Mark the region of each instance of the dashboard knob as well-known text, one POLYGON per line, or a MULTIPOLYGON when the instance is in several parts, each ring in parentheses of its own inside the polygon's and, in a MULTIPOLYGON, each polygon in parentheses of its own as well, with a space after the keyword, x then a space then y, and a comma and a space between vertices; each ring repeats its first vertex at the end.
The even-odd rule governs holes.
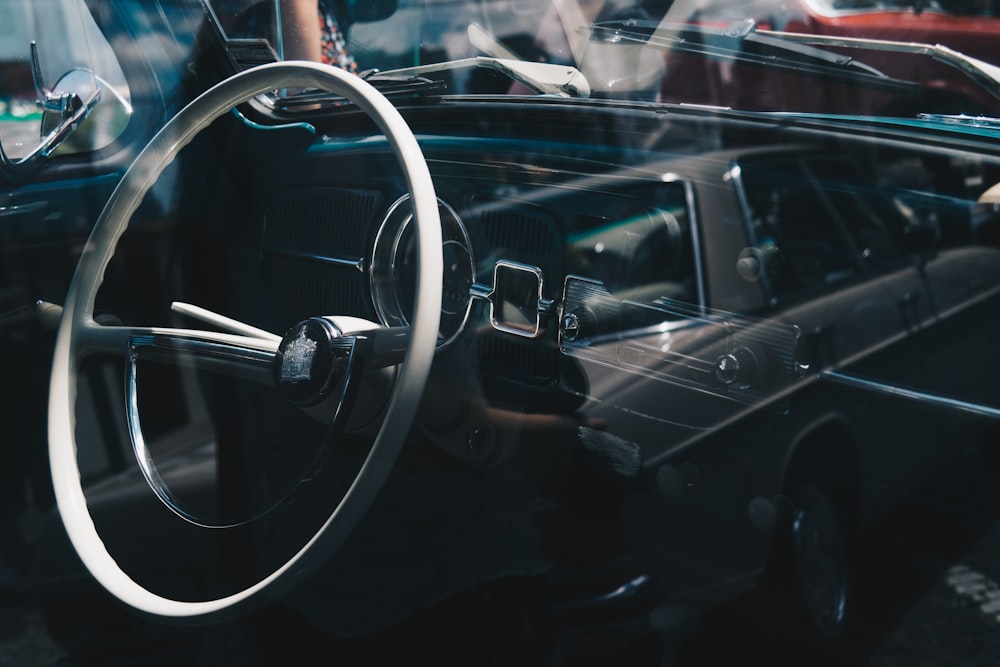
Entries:
POLYGON ((715 377, 720 384, 743 389, 748 389, 755 385, 759 385, 766 375, 766 360, 762 351, 756 351, 747 346, 738 346, 731 351, 720 356, 715 363, 715 377))
POLYGON ((572 343, 580 341, 593 335, 596 329, 597 321, 596 315, 589 308, 581 307, 563 315, 560 324, 560 333, 563 341, 572 343))

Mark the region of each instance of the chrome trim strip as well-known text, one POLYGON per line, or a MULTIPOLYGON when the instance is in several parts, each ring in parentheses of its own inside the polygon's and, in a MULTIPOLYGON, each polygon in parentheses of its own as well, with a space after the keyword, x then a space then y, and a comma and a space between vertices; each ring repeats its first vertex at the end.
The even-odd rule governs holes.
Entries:
POLYGON ((823 371, 818 375, 821 379, 846 386, 861 389, 888 396, 910 400, 930 406, 964 414, 968 414, 995 420, 1000 420, 1000 408, 970 402, 929 393, 846 374, 838 371, 823 371))
POLYGON ((25 204, 17 204, 13 203, 14 199, 13 195, 10 195, 10 205, 0 205, 0 217, 9 217, 39 212, 49 205, 47 201, 32 201, 25 204))
POLYGON ((490 324, 495 330, 524 338, 538 338, 542 330, 542 321, 543 315, 553 312, 552 302, 544 299, 543 295, 544 279, 544 271, 538 267, 500 259, 494 266, 493 289, 487 298, 490 304, 490 324), (496 287, 498 270, 507 269, 534 274, 538 281, 535 322, 533 328, 520 328, 502 323, 496 319, 497 296, 496 287))
POLYGON ((702 241, 695 189, 691 181, 674 173, 670 172, 662 175, 661 179, 662 183, 678 183, 684 188, 688 230, 690 234, 695 274, 698 304, 703 314, 708 314, 708 301, 702 253, 702 241))
MULTIPOLYGON (((392 203, 381 220, 371 252, 369 278, 370 291, 379 322, 386 326, 405 325, 409 324, 399 303, 396 282, 397 271, 396 266, 401 251, 400 246, 407 228, 413 220, 413 213, 403 208, 413 200, 411 194, 404 194, 392 203), (390 280, 388 285, 381 283, 387 268, 390 280), (388 238, 391 242, 387 251, 383 250, 388 238), (388 254, 388 259, 379 256, 379 252, 388 254), (382 265, 388 260, 388 267, 382 265)), ((468 255, 468 268, 472 283, 469 298, 464 305, 464 311, 446 311, 442 303, 442 316, 451 317, 461 315, 461 321, 452 333, 446 337, 440 332, 437 350, 448 346, 464 331, 470 317, 475 286, 476 266, 472 244, 463 221, 453 207, 438 197, 438 208, 441 215, 442 237, 442 253, 449 246, 458 246, 468 255), (458 238, 449 238, 449 234, 458 236, 458 238)), ((442 330, 446 324, 442 321, 442 330)))
POLYGON ((492 302, 493 289, 491 286, 480 283, 474 283, 470 288, 470 298, 481 300, 492 302))
MULTIPOLYGON (((267 381, 272 381, 271 368, 275 356, 274 352, 198 339, 169 335, 157 335, 145 336, 141 335, 130 338, 129 350, 144 350, 145 354, 156 358, 156 351, 185 352, 203 362, 209 367, 236 363, 247 367, 250 372, 243 374, 233 374, 241 378, 263 380, 264 376, 259 376, 258 372, 266 372, 267 381)), ((172 355, 168 359, 177 364, 178 358, 172 355)))
POLYGON ((183 508, 183 504, 176 498, 160 475, 144 437, 139 417, 137 379, 138 373, 137 367, 140 350, 147 354, 158 349, 162 351, 183 351, 204 360, 221 364, 249 364, 255 367, 252 374, 256 376, 256 371, 264 371, 270 379, 274 353, 195 339, 166 335, 140 335, 131 337, 128 344, 125 388, 127 425, 136 459, 142 473, 150 487, 167 508, 186 521, 203 528, 228 528, 244 524, 250 521, 220 523, 214 524, 205 522, 183 508))
POLYGON ((362 273, 366 273, 366 265, 364 257, 347 257, 324 255, 302 251, 277 248, 267 248, 264 252, 266 254, 295 259, 299 259, 321 263, 343 268, 354 269, 362 273))

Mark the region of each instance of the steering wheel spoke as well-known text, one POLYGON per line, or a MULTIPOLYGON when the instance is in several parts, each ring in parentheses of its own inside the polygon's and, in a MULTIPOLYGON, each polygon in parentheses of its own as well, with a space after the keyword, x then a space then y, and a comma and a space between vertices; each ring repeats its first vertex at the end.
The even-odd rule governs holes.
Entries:
POLYGON ((144 360, 163 363, 173 363, 184 367, 207 370, 264 384, 273 384, 272 368, 277 347, 276 340, 207 331, 160 327, 140 327, 105 325, 90 323, 76 329, 76 347, 79 359, 96 354, 127 358, 131 367, 130 376, 135 376, 135 366, 140 357, 144 360))
POLYGON ((383 368, 397 365, 403 362, 410 338, 410 326, 396 326, 394 327, 382 327, 366 331, 357 337, 363 336, 365 340, 365 352, 363 362, 365 369, 369 370, 383 368))
POLYGON ((269 341, 207 332, 165 329, 156 329, 144 331, 134 331, 128 338, 127 346, 131 375, 135 376, 135 366, 140 359, 163 363, 169 363, 188 368, 208 371, 264 384, 272 384, 276 345, 269 341))
POLYGON ((133 345, 133 341, 142 341, 142 345, 150 347, 197 347, 198 342, 217 348, 232 348, 231 352, 224 356, 241 356, 240 349, 273 354, 280 339, 268 339, 252 336, 182 328, 105 325, 91 322, 77 326, 75 333, 76 352, 82 356, 101 354, 119 356, 125 354, 133 345))

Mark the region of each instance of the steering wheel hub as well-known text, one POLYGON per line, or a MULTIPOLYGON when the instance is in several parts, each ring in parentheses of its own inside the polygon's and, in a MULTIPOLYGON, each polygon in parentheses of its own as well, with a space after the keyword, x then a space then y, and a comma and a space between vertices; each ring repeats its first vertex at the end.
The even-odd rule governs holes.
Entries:
POLYGON ((290 404, 302 407, 310 407, 318 404, 330 396, 338 393, 343 397, 348 385, 349 371, 354 358, 355 342, 354 337, 344 337, 338 327, 330 319, 315 317, 301 322, 290 329, 279 345, 274 361, 275 383, 282 395, 290 404))

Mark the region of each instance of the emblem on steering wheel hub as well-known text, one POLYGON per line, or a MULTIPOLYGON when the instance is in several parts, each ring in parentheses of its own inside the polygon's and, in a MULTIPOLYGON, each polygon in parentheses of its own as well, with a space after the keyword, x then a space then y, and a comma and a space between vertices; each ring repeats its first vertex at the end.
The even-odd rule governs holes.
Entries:
POLYGON ((311 379, 312 362, 317 348, 317 342, 306 335, 306 326, 298 328, 299 333, 297 337, 289 343, 284 352, 280 371, 280 381, 295 383, 301 381, 307 381, 311 379))
POLYGON ((296 406, 313 406, 327 398, 338 386, 342 388, 347 378, 347 370, 354 348, 354 338, 342 337, 342 332, 328 319, 316 317, 301 322, 290 329, 280 344, 274 362, 275 382, 284 398, 296 406))

